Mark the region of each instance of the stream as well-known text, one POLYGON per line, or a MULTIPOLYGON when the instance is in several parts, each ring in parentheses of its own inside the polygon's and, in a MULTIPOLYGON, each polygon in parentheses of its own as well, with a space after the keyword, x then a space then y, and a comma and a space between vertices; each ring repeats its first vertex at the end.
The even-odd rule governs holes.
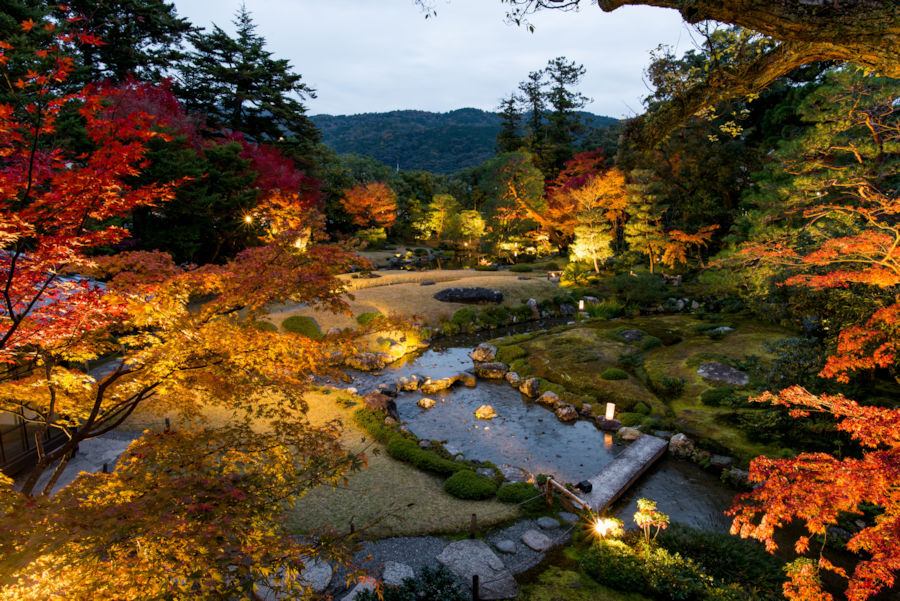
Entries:
MULTIPOLYGON (((438 402, 432 409, 424 410, 415 403, 424 396, 421 392, 399 392, 395 402, 401 419, 418 438, 442 442, 447 450, 471 460, 489 461, 501 467, 514 466, 533 474, 549 474, 564 482, 575 483, 595 475, 626 446, 610 433, 599 430, 590 421, 560 422, 552 411, 526 398, 504 381, 479 379, 476 388, 456 387, 428 396, 438 402), (478 420, 473 413, 483 404, 491 405, 499 416, 491 420, 478 420)), ((723 513, 731 504, 735 491, 726 486, 713 474, 692 463, 664 457, 613 505, 613 512, 630 526, 638 498, 647 497, 657 501, 659 509, 676 521, 704 529, 727 530, 732 520, 723 513)), ((363 394, 374 390, 379 384, 394 383, 397 378, 413 374, 437 379, 472 370, 472 361, 467 355, 479 341, 476 336, 442 341, 448 346, 434 346, 419 354, 411 355, 379 372, 351 372, 353 385, 363 394)))

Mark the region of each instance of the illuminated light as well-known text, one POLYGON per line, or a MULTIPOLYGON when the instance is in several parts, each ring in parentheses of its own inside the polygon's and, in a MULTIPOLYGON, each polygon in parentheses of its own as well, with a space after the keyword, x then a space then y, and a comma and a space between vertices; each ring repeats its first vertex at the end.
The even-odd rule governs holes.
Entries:
POLYGON ((618 523, 616 520, 604 518, 597 518, 594 523, 593 528, 594 532, 600 537, 604 537, 608 535, 613 534, 618 530, 618 523))
POLYGON ((584 311, 585 309, 585 302, 582 298, 580 301, 579 299, 578 310, 580 311, 584 311))
POLYGON ((248 224, 252 223, 253 219, 254 218, 250 215, 246 215, 244 218, 245 223, 249 223, 248 224))
POLYGON ((615 403, 609 402, 606 405, 605 419, 609 420, 613 420, 615 416, 615 407, 616 409, 615 403))
POLYGON ((604 447, 607 451, 608 450, 612 449, 613 445, 613 435, 610 433, 605 433, 604 436, 604 447))

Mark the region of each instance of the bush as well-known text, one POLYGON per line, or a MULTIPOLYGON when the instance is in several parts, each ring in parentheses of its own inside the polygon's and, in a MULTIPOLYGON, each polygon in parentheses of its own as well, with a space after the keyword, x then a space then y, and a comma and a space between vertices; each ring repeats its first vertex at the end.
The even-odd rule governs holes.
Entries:
POLYGON ((496 326, 506 324, 509 320, 509 312, 504 306, 495 306, 484 310, 477 314, 477 322, 483 325, 496 326))
POLYGON ((741 584, 745 589, 756 588, 767 597, 774 599, 780 599, 781 586, 785 579, 780 561, 766 552, 759 543, 720 532, 694 529, 674 522, 668 529, 660 533, 657 539, 658 544, 671 551, 675 551, 702 564, 710 576, 725 581, 733 581, 741 584))
POLYGON ((651 411, 649 406, 643 402, 637 402, 632 409, 633 412, 638 413, 645 415, 649 415, 651 411))
POLYGON ((435 569, 425 566, 417 577, 405 579, 399 587, 385 586, 382 590, 383 596, 380 600, 376 591, 364 590, 355 598, 359 601, 468 601, 471 596, 464 588, 457 578, 445 568, 441 566, 435 569))
POLYGON ((705 391, 701 394, 700 399, 702 404, 714 407, 717 407, 723 405, 731 405, 734 398, 734 389, 730 387, 722 387, 720 388, 713 388, 705 391))
POLYGON ((459 326, 465 326, 474 323, 476 318, 476 311, 470 308, 463 308, 456 311, 451 318, 451 322, 459 326))
POLYGON ((387 451, 390 456, 401 461, 407 462, 422 470, 444 475, 452 474, 465 469, 466 466, 462 463, 440 457, 434 453, 420 448, 416 442, 407 438, 395 435, 388 441, 387 451))
POLYGON ((516 360, 526 356, 527 352, 525 349, 517 345, 508 345, 499 347, 497 352, 496 359, 498 361, 510 365, 516 360))
POLYGON ((663 376, 660 380, 658 387, 659 393, 668 398, 677 398, 683 391, 686 382, 685 378, 681 377, 676 378, 667 376, 663 376))
POLYGON ((618 364, 625 369, 635 369, 643 366, 644 362, 643 354, 639 352, 634 352, 630 353, 624 354, 618 358, 618 364))
POLYGON ((628 303, 636 303, 644 306, 660 304, 667 296, 666 286, 660 277, 656 275, 644 273, 633 276, 629 274, 621 274, 609 280, 609 286, 622 298, 628 303))
POLYGON ((495 265, 476 265, 472 268, 477 271, 497 271, 500 269, 495 265))
POLYGON ((457 498, 468 500, 480 500, 487 499, 493 496, 497 490, 497 486, 493 479, 488 478, 468 469, 461 469, 448 478, 444 484, 444 490, 448 493, 457 498))
POLYGON ((561 275, 560 284, 567 287, 576 287, 587 286, 596 281, 600 277, 586 263, 573 262, 568 264, 561 275))
POLYGON ((356 317, 357 323, 363 326, 367 326, 382 315, 378 312, 364 312, 356 317))
POLYGON ((643 414, 635 412, 621 412, 616 415, 616 418, 621 422, 623 426, 637 426, 641 424, 645 416, 643 414))
POLYGON ((628 378, 628 374, 624 370, 617 368, 608 368, 600 374, 601 379, 608 380, 623 380, 628 378))
POLYGON ((602 539, 592 546, 581 561, 581 567, 588 575, 598 582, 622 591, 645 592, 645 586, 641 560, 631 547, 621 541, 614 539, 602 539))
POLYGON ((303 335, 313 339, 323 338, 323 334, 315 320, 306 316, 295 315, 284 320, 281 325, 287 331, 303 335))
POLYGON ((600 303, 594 304, 586 304, 585 309, 588 315, 592 318, 602 319, 606 320, 621 316, 624 313, 625 305, 615 300, 605 300, 600 303))
POLYGON ((657 347, 662 345, 662 341, 658 338, 654 336, 647 335, 641 340, 639 345, 642 350, 649 350, 657 347))
POLYGON ((511 266, 509 270, 512 272, 521 273, 526 273, 533 272, 534 268, 530 265, 524 264, 518 264, 511 266))
POLYGON ((357 233, 357 237, 362 241, 366 243, 371 247, 381 247, 386 241, 386 233, 384 228, 371 228, 369 229, 359 230, 357 233))
POLYGON ((501 501, 515 503, 520 503, 541 495, 540 491, 531 483, 524 482, 505 483, 496 491, 497 498, 501 501))

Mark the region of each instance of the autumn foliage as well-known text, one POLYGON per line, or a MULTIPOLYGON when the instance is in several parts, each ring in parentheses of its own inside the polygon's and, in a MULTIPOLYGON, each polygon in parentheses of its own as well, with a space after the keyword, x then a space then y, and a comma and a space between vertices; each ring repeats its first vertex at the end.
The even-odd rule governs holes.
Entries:
MULTIPOLYGON (((322 341, 253 328, 270 302, 290 300, 337 311, 344 309, 343 285, 333 274, 348 268, 354 257, 341 247, 318 244, 320 217, 302 189, 305 179, 278 158, 258 149, 249 159, 273 168, 259 171, 271 180, 259 208, 262 243, 219 265, 180 266, 159 252, 109 252, 130 234, 123 225, 135 208, 164 206, 182 181, 134 185, 146 163, 147 143, 169 135, 163 117, 141 111, 141 96, 153 88, 131 85, 127 108, 120 89, 94 85, 64 94, 60 90, 73 66, 64 51, 70 43, 97 43, 88 37, 59 32, 50 46, 32 55, 1 42, 0 66, 9 77, 12 63, 31 65, 23 77, 11 76, 13 102, 0 107, 0 413, 23 415, 37 440, 48 430, 65 434, 62 446, 39 450, 37 462, 17 493, 0 477, 0 599, 48 599, 247 598, 261 581, 296 598, 306 590, 297 577, 306 557, 339 555, 341 544, 324 535, 313 544, 286 535, 279 513, 313 486, 338 482, 362 461, 338 447, 338 424, 310 425, 303 394, 311 374, 332 372, 341 351, 350 351, 352 342, 336 336, 322 341), (119 467, 111 474, 82 474, 52 497, 48 494, 79 443, 114 430, 138 411, 174 418, 175 430, 147 432, 129 447, 119 467), (62 115, 77 113, 91 148, 71 151, 58 128, 62 115), (107 370, 88 373, 85 361, 107 359, 107 370), (208 419, 210 410, 229 417, 222 423, 208 419), (52 472, 49 482, 38 489, 39 476, 52 472)), ((54 23, 25 23, 22 30, 55 29, 54 23)))
POLYGON ((396 193, 384 182, 371 182, 366 184, 361 184, 344 190, 341 202, 345 210, 349 214, 356 225, 365 227, 373 225, 388 228, 396 222, 397 200, 396 193))

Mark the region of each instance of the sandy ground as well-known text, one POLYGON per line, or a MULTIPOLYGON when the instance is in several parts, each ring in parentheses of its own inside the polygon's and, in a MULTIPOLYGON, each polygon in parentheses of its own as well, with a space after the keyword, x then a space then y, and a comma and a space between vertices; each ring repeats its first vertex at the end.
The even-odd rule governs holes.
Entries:
POLYGON ((420 317, 427 324, 434 325, 468 304, 439 302, 432 295, 443 289, 453 287, 483 287, 500 290, 504 295, 503 305, 509 307, 520 305, 530 298, 541 300, 550 298, 559 293, 559 286, 549 281, 540 273, 520 274, 506 271, 484 272, 469 270, 443 270, 420 272, 398 271, 372 272, 381 277, 366 279, 354 279, 348 275, 339 276, 347 281, 348 289, 354 297, 349 303, 352 316, 333 314, 314 310, 308 307, 275 306, 268 319, 277 325, 291 315, 304 315, 314 318, 324 332, 331 328, 356 327, 355 317, 363 313, 375 311, 385 314, 397 314, 420 317), (436 282, 434 286, 421 286, 424 281, 436 282))

